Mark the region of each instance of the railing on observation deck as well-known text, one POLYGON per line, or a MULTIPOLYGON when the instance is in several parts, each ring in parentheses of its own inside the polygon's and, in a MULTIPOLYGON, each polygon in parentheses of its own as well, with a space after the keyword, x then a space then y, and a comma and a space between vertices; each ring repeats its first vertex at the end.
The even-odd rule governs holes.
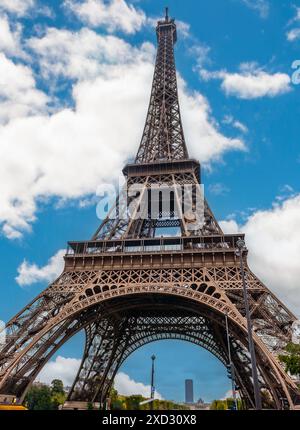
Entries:
POLYGON ((244 235, 238 234, 240 235, 227 235, 192 237, 175 237, 169 238, 167 237, 155 238, 116 240, 109 240, 105 241, 101 240, 93 241, 71 242, 68 243, 67 256, 78 255, 93 255, 111 253, 136 253, 167 252, 172 251, 176 252, 189 251, 193 250, 194 251, 217 250, 222 251, 236 249, 237 247, 236 243, 239 238, 244 238, 244 235))

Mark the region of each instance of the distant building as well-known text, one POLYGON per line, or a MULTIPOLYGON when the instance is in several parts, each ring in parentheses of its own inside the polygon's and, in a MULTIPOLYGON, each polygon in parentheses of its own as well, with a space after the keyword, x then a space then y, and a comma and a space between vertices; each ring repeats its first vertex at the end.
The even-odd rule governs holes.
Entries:
POLYGON ((188 404, 190 410, 209 410, 210 408, 210 403, 203 403, 205 402, 201 403, 198 402, 193 404, 188 404))
POLYGON ((190 403, 194 403, 193 383, 193 380, 190 379, 186 379, 185 382, 185 403, 190 404, 190 403))

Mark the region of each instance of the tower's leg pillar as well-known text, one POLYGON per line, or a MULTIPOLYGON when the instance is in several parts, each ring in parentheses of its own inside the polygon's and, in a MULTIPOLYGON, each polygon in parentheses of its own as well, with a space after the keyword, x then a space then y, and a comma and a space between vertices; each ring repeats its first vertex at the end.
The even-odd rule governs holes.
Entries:
POLYGON ((117 321, 107 318, 97 321, 90 325, 85 329, 86 335, 86 345, 81 365, 72 387, 68 396, 68 401, 74 401, 99 402, 103 404, 116 372, 119 367, 126 342, 126 325, 127 319, 117 321))

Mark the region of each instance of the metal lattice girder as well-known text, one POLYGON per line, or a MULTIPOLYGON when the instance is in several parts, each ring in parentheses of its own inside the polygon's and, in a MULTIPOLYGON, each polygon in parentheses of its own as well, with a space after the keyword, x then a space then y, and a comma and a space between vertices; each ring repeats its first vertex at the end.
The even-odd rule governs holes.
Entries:
MULTIPOLYGON (((213 268, 177 269, 103 270, 66 272, 51 286, 44 292, 45 296, 58 295, 69 289, 73 292, 74 297, 49 319, 46 327, 41 326, 36 334, 32 336, 25 348, 21 346, 13 353, 11 360, 6 358, 2 375, 6 377, 2 388, 6 391, 22 393, 55 349, 55 345, 61 344, 74 333, 72 327, 79 329, 95 320, 95 315, 103 315, 94 306, 103 303, 110 312, 118 313, 111 304, 111 299, 125 299, 128 307, 135 296, 134 308, 142 310, 145 305, 143 297, 148 296, 145 302, 149 304, 149 297, 166 297, 167 305, 171 307, 172 297, 182 298, 178 305, 183 308, 184 300, 189 299, 188 309, 193 309, 193 301, 213 310, 210 319, 217 318, 217 314, 228 313, 232 321, 232 331, 238 326, 235 336, 245 347, 247 340, 243 317, 228 298, 225 281, 232 281, 234 268, 230 266, 227 271, 213 268), (89 314, 83 313, 85 310, 91 310, 89 314), (221 287, 217 286, 220 281, 221 287)), ((102 350, 101 356, 111 361, 109 369, 104 359, 102 371, 106 378, 96 381, 100 386, 87 382, 81 389, 74 390, 78 399, 81 393, 93 392, 95 396, 102 395, 108 389, 119 366, 125 357, 144 342, 165 338, 181 338, 192 341, 196 333, 204 333, 191 318, 188 328, 188 336, 173 327, 160 316, 148 329, 147 335, 141 338, 133 323, 129 336, 135 343, 130 343, 126 337, 121 341, 122 336, 128 332, 125 328, 116 334, 115 325, 111 325, 114 329, 110 331, 111 341, 108 343, 112 349, 115 340, 120 348, 122 345, 121 351, 109 349, 105 355, 102 350)), ((284 396, 283 384, 287 384, 288 389, 294 390, 292 382, 280 367, 272 353, 264 342, 264 337, 255 337, 261 356, 260 365, 263 369, 265 361, 271 375, 271 366, 276 369, 271 378, 272 383, 264 383, 273 393, 279 385, 280 397, 284 396), (281 381, 276 373, 280 372, 281 381)), ((217 340, 217 329, 213 337, 207 335, 205 347, 216 355, 219 359, 224 360, 224 352, 217 352, 216 347, 209 348, 208 340, 214 344, 217 340)), ((247 377, 245 370, 240 370, 242 382, 248 386, 244 393, 252 393, 249 372, 247 377)), ((127 320, 135 322, 137 328, 142 322, 145 327, 145 316, 139 320, 130 318, 130 312, 127 320)), ((237 359, 236 369, 245 369, 245 365, 237 359)), ((276 319, 269 322, 268 330, 276 326, 276 319)), ((259 291, 256 278, 253 292, 259 291)), ((175 308, 173 318, 177 317, 179 309, 175 308)), ((281 329, 278 325, 273 334, 278 337, 276 333, 281 329)), ((236 283, 240 282, 236 270, 236 283)), ((204 308, 197 309, 204 315, 204 308)), ((95 358, 94 349, 90 359, 95 358)), ((106 320, 101 320, 99 324, 104 324, 106 320)), ((120 309, 126 309, 123 303, 120 309)), ((261 283, 260 290, 265 289, 261 283)), ((158 309, 156 303, 153 309, 158 309)), ((277 301, 279 307, 283 306, 277 301)), ((15 319, 12 324, 16 325, 15 319)))
POLYGON ((177 82, 174 55, 174 44, 176 40, 176 28, 174 20, 169 20, 158 23, 157 30, 158 48, 149 106, 144 130, 141 142, 136 158, 136 163, 148 163, 164 159, 183 159, 188 158, 188 154, 184 138, 183 129, 181 121, 177 90, 177 82))
POLYGON ((225 331, 205 317, 194 315, 188 312, 169 311, 165 309, 149 312, 149 310, 136 310, 124 315, 118 312, 119 321, 116 325, 115 315, 110 317, 110 327, 123 325, 123 330, 112 332, 103 332, 103 327, 95 324, 87 330, 86 347, 82 363, 68 399, 72 401, 80 399, 87 401, 103 401, 103 391, 107 391, 111 385, 114 375, 126 358, 138 348, 150 342, 165 339, 177 339, 188 341, 205 348, 226 364, 228 359, 227 351, 224 344, 225 331), (115 349, 113 362, 111 358, 111 353, 115 349), (109 355, 105 345, 109 345, 109 355), (103 348, 103 339, 107 340, 103 348))

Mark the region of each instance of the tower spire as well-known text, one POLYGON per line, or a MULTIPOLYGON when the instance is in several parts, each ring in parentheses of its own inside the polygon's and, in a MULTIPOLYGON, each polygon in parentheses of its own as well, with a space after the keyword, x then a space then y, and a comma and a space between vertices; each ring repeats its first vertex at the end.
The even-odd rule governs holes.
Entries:
POLYGON ((169 8, 167 7, 165 7, 165 21, 168 21, 169 20, 168 13, 169 8))
POLYGON ((140 145, 135 162, 138 163, 144 163, 155 162, 163 160, 177 160, 189 158, 185 142, 179 107, 177 84, 176 71, 174 56, 174 45, 177 39, 176 26, 174 20, 169 18, 168 11, 168 7, 165 8, 165 19, 158 22, 156 30, 158 44, 155 68, 149 106, 144 129, 140 145))

